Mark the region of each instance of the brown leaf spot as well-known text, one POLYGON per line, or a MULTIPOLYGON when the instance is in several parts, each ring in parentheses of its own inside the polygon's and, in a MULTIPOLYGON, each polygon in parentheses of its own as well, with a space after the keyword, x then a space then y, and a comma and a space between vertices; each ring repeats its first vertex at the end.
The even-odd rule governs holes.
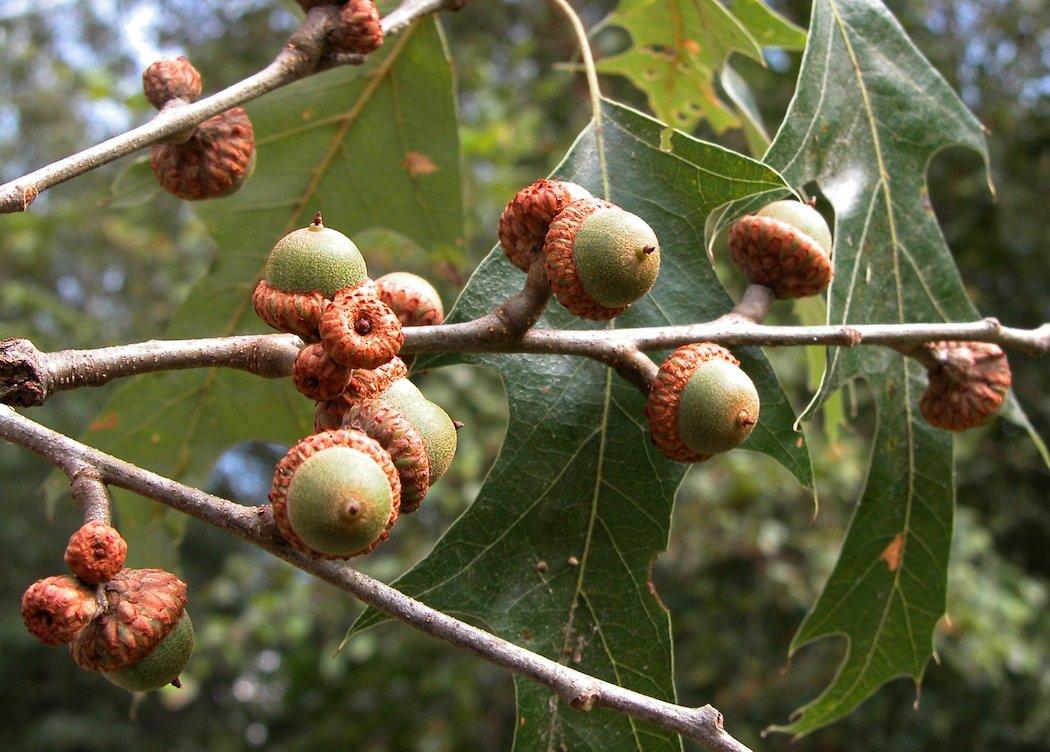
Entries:
POLYGON ((118 427, 119 423, 118 415, 114 412, 110 412, 101 416, 89 424, 88 430, 93 432, 107 430, 112 430, 118 427))
POLYGON ((696 40, 687 39, 682 41, 682 47, 687 53, 695 55, 700 53, 701 49, 701 46, 696 40))
POLYGON ((409 151, 405 156, 400 166, 407 170, 411 177, 416 177, 420 175, 427 175, 435 172, 439 169, 430 158, 426 155, 416 151, 409 151))
POLYGON ((899 568, 903 552, 904 544, 904 540, 901 534, 897 534, 886 547, 883 551, 880 557, 886 564, 887 568, 892 572, 899 568))

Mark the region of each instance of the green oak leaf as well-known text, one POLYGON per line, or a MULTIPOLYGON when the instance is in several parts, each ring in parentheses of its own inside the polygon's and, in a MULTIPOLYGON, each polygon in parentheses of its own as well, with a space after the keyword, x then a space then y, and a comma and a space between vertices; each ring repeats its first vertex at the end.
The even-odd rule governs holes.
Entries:
MULTIPOLYGON (((674 494, 687 468, 664 458, 651 442, 643 413, 644 395, 604 366, 587 358, 512 354, 465 354, 434 357, 422 363, 422 368, 465 362, 495 369, 503 376, 511 412, 504 445, 475 502, 437 543, 432 553, 396 583, 401 590, 439 609, 467 618, 518 644, 596 676, 669 701, 675 699, 669 617, 649 583, 649 566, 666 547, 674 494)), ((733 198, 785 188, 776 172, 749 158, 674 131, 667 152, 660 149, 663 124, 612 102, 604 102, 602 123, 612 200, 651 223, 661 242, 662 269, 653 291, 611 324, 579 320, 553 301, 537 326, 582 329, 652 326, 709 320, 732 306, 703 251, 704 221, 713 208, 733 198)), ((519 679, 515 750, 581 749, 626 750, 678 750, 682 746, 677 736, 609 711, 575 712, 544 688, 519 679)), ((761 420, 745 447, 774 456, 808 488, 812 483, 808 453, 801 435, 792 430, 793 412, 767 361, 758 348, 736 350, 762 396, 761 420)), ((475 318, 520 288, 524 278, 496 247, 474 273, 450 315, 450 322, 475 318)), ((602 184, 593 128, 587 128, 554 174, 597 191, 602 184)), ((384 618, 370 610, 351 629, 348 637, 384 618)))
MULTIPOLYGON (((964 145, 988 158, 982 127, 878 0, 815 0, 797 91, 782 125, 764 159, 797 187, 815 180, 835 210, 835 277, 829 292, 828 322, 833 324, 927 322, 973 320, 978 315, 968 298, 928 200, 926 166, 937 152, 951 145, 964 145)), ((821 388, 809 411, 849 380, 862 376, 874 390, 879 418, 868 481, 836 566, 821 595, 793 641, 791 651, 825 636, 844 636, 848 643, 846 658, 830 687, 780 730, 801 735, 842 717, 889 679, 906 675, 920 683, 932 648, 934 626, 945 610, 946 578, 954 506, 951 437, 928 427, 918 414, 918 398, 925 386, 921 368, 885 347, 831 348, 821 388)), ((755 205, 748 201, 725 212, 726 220, 755 205)))
POLYGON ((730 11, 763 47, 775 47, 787 50, 802 50, 806 42, 806 32, 780 15, 761 0, 731 0, 730 11))
MULTIPOLYGON (((174 314, 166 338, 217 336, 265 330, 249 302, 270 248, 284 233, 308 223, 316 210, 322 210, 326 224, 350 234, 374 227, 388 228, 435 252, 460 244, 462 231, 458 145, 452 75, 436 22, 425 19, 388 42, 362 67, 343 67, 304 80, 261 98, 248 107, 256 133, 257 167, 251 180, 235 196, 193 205, 219 247, 213 265, 174 314)), ((289 443, 313 431, 311 404, 295 391, 288 379, 268 380, 225 368, 148 375, 126 382, 113 395, 85 433, 86 442, 149 469, 194 485, 206 484, 216 459, 231 446, 248 439, 289 443)), ((117 491, 115 501, 122 532, 130 542, 131 564, 172 565, 184 517, 117 491)))

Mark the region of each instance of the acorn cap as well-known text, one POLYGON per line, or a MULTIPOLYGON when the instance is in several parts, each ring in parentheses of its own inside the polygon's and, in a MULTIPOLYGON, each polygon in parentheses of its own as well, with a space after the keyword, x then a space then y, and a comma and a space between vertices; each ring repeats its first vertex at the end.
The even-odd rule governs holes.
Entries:
POLYGON ((86 523, 70 537, 64 556, 66 563, 78 578, 87 584, 98 584, 109 580, 123 568, 127 552, 127 544, 117 530, 107 523, 95 520, 86 523))
POLYGON ((365 262, 358 248, 350 238, 338 231, 324 226, 320 211, 309 226, 291 232, 276 243, 269 255, 266 266, 265 279, 270 286, 283 291, 303 293, 320 292, 323 297, 332 299, 338 291, 360 285, 368 277, 365 262))
POLYGON ((350 381, 352 371, 331 359, 319 344, 310 344, 301 349, 295 359, 292 373, 293 383, 297 390, 308 398, 318 401, 332 400, 343 393, 350 381))
POLYGON ((373 0, 350 0, 343 5, 336 27, 329 34, 329 41, 333 49, 337 52, 366 55, 381 47, 384 36, 379 12, 373 0))
POLYGON ((499 219, 498 234, 501 246, 512 264, 522 270, 527 272, 532 262, 542 251, 546 235, 555 216, 574 200, 592 197, 587 190, 576 184, 557 180, 540 179, 520 190, 506 206, 499 219))
POLYGON ((584 218, 577 230, 573 245, 573 255, 577 274, 584 291, 598 304, 610 309, 629 305, 645 295, 655 282, 660 270, 660 255, 659 242, 652 228, 641 218, 618 207, 597 208, 584 218))
POLYGON ((958 432, 982 425, 987 422, 1002 405, 1011 385, 1012 375, 1006 355, 997 344, 978 342, 934 342, 924 346, 940 364, 928 370, 929 385, 920 400, 920 409, 925 419, 935 427, 958 432))
POLYGON ((145 692, 159 689, 170 684, 177 684, 179 676, 191 657, 194 645, 194 632, 192 622, 188 613, 184 611, 182 616, 168 635, 162 639, 158 645, 145 656, 136 662, 124 668, 102 674, 108 681, 131 692, 145 692))
POLYGON ((157 60, 147 67, 142 75, 144 93, 149 102, 157 109, 162 109, 168 101, 175 99, 191 102, 198 98, 202 90, 201 75, 185 56, 157 60))
POLYGON ((377 441, 390 456, 401 480, 401 513, 410 513, 419 508, 429 488, 430 478, 429 460, 422 436, 405 414, 393 407, 375 400, 351 408, 344 419, 344 427, 358 429, 377 441))
POLYGON ((185 142, 160 144, 152 147, 151 166, 161 186, 167 191, 185 200, 202 200, 222 197, 238 189, 248 177, 254 165, 254 130, 246 112, 242 107, 234 107, 198 125, 185 142))
POLYGON ((118 670, 138 662, 152 651, 172 631, 183 615, 187 600, 186 584, 174 575, 161 569, 124 569, 101 587, 107 606, 79 635, 71 646, 71 653, 77 664, 84 668, 105 673, 118 670))
POLYGON ((403 326, 420 326, 441 324, 445 318, 441 299, 436 289, 425 279, 417 275, 405 272, 393 272, 375 280, 379 298, 393 311, 403 326))
POLYGON ((770 287, 778 298, 800 298, 818 294, 827 288, 832 278, 833 270, 830 257, 832 241, 827 223, 813 207, 796 201, 778 201, 770 204, 758 212, 741 218, 730 228, 729 245, 733 261, 745 274, 750 282, 770 287))
POLYGON ((677 417, 678 435, 688 447, 699 455, 711 455, 730 450, 742 443, 751 433, 758 420, 760 408, 759 396, 753 382, 740 367, 719 358, 712 358, 698 365, 682 392, 677 417))
MULTIPOLYGON (((401 492, 399 477, 389 454, 373 439, 358 430, 346 429, 318 433, 300 440, 277 464, 269 497, 275 522, 282 536, 296 549, 319 558, 344 559, 368 553, 388 537, 388 531, 398 517, 401 492), (325 517, 314 515, 309 521, 305 512, 311 501, 330 499, 346 501, 339 496, 347 483, 352 483, 355 472, 367 477, 371 488, 377 487, 377 477, 365 460, 370 460, 385 476, 390 496, 390 510, 383 526, 374 539, 353 550, 347 550, 357 539, 332 540, 324 528, 338 530, 346 527, 346 520, 357 518, 346 504, 340 504, 332 514, 325 517), (309 471, 300 484, 295 485, 295 476, 308 460, 324 451, 333 449, 347 450, 351 453, 335 452, 316 465, 316 471, 309 471), (298 524, 308 536, 315 537, 322 544, 330 543, 338 551, 323 551, 310 547, 298 533, 292 514, 298 515, 298 524), (292 494, 299 495, 300 512, 292 511, 292 494), (343 462, 352 472, 338 469, 343 462)), ((371 523, 377 519, 377 508, 368 504, 367 514, 371 523)), ((361 513, 364 505, 356 511, 361 513)))
POLYGON ((428 458, 431 485, 444 475, 454 458, 458 443, 458 434, 454 422, 440 406, 427 399, 409 379, 402 379, 395 382, 381 394, 380 401, 397 409, 406 416, 422 437, 428 458))
POLYGON ((264 279, 260 281, 253 292, 252 299, 253 308, 259 317, 274 329, 298 335, 306 342, 315 342, 319 339, 318 328, 321 317, 329 302, 320 292, 300 293, 286 292, 273 287, 264 279))
POLYGON ((71 576, 53 576, 36 581, 25 592, 22 598, 21 613, 28 631, 45 644, 54 646, 71 642, 94 617, 98 608, 94 590, 71 576))
POLYGON ((650 384, 650 391, 645 410, 653 441, 663 454, 673 460, 690 463, 702 462, 710 457, 710 453, 699 452, 689 447, 681 437, 679 426, 679 409, 684 391, 700 365, 712 359, 717 359, 738 367, 740 362, 725 348, 712 343, 692 343, 680 347, 673 351, 661 365, 657 375, 650 384))
POLYGON ((388 362, 397 355, 404 340, 402 325, 392 310, 378 298, 374 284, 340 291, 322 316, 319 326, 319 332, 324 350, 337 362, 351 368, 374 369, 388 362))
POLYGON ((408 371, 406 364, 399 357, 394 357, 387 363, 375 369, 354 369, 351 373, 350 381, 342 394, 331 400, 317 403, 315 410, 315 432, 338 429, 341 427, 346 414, 351 407, 377 397, 395 381, 407 377, 408 371))

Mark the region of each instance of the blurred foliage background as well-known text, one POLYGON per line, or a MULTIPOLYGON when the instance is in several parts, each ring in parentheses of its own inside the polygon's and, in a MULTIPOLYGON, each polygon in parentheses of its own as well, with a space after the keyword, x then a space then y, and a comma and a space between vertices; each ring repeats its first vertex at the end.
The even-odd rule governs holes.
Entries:
MULTIPOLYGON (((23 451, 0 445, 0 682, 0 737, 6 750, 410 750, 422 752, 509 748, 514 714, 510 677, 396 624, 383 624, 333 654, 359 606, 343 595, 199 523, 190 523, 182 554, 200 641, 183 687, 136 700, 31 639, 22 626, 17 603, 32 580, 64 570, 61 551, 78 518, 72 503, 47 508, 38 489, 49 468, 23 451)), ((669 552, 658 560, 653 579, 674 620, 678 684, 683 703, 714 702, 743 741, 765 750, 788 749, 789 739, 758 734, 826 686, 844 647, 833 640, 804 649, 787 668, 786 646, 831 568, 863 478, 872 420, 860 385, 844 402, 852 420, 819 419, 807 427, 818 478, 820 513, 781 467, 757 455, 736 452, 693 469, 680 491, 669 552)), ((1047 607, 1048 473, 1021 430, 1000 421, 957 440, 959 513, 950 582, 949 614, 937 637, 940 664, 930 666, 920 697, 906 680, 890 684, 848 719, 792 745, 797 750, 1043 750, 1050 735, 1050 621, 1047 607)), ((941 155, 932 166, 930 195, 979 310, 1021 327, 1050 320, 1045 240, 1050 176, 1049 12, 1039 0, 888 2, 920 47, 989 128, 997 201, 990 196, 978 157, 960 150, 941 155)), ((139 71, 160 54, 188 54, 212 90, 261 68, 296 23, 285 5, 267 0, 193 2, 16 0, 0 9, 0 181, 144 121, 150 110, 140 92, 139 71)), ((186 206, 165 195, 133 207, 106 201, 117 164, 45 193, 28 213, 0 219, 0 337, 27 336, 43 349, 99 346, 154 337, 211 257, 213 246, 186 206)), ((572 37, 544 3, 478 1, 444 20, 458 81, 469 246, 461 258, 427 258, 422 251, 375 251, 368 260, 375 273, 407 268, 434 279, 449 306, 470 270, 492 245, 498 211, 517 187, 550 170, 587 119, 583 81, 564 66, 575 54, 572 37)), ((421 388, 466 424, 457 461, 413 526, 361 566, 389 581, 417 560, 474 496, 503 436, 506 409, 498 382, 490 373, 458 368, 422 375, 421 388)), ((252 502, 263 501, 279 447, 245 443, 220 460, 208 490, 252 502)), ((736 67, 754 87, 768 128, 774 131, 791 95, 800 58, 770 50, 765 67, 735 58, 736 67)), ((1044 437, 1050 420, 1050 373, 1044 364, 1012 354, 1016 392, 1044 437)), ((68 433, 79 434, 112 387, 57 396, 32 416, 68 433)), ((775 363, 798 408, 811 392, 804 352, 774 352, 775 363)), ((623 80, 604 79, 606 94, 643 108, 643 97, 623 80)), ((808 1, 770 2, 803 27, 808 19, 808 1)), ((588 25, 602 20, 614 2, 577 2, 588 25)), ((618 51, 626 41, 611 29, 594 39, 600 54, 618 51)), ((745 151, 739 132, 718 139, 745 151)), ((774 312, 780 322, 796 316, 789 306, 774 312)))

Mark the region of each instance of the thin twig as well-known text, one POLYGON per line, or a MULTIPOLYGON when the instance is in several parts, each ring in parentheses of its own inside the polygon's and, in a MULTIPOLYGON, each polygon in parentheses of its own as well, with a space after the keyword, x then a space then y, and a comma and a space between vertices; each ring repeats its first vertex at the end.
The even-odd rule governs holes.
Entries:
MULTIPOLYGON (((213 116, 317 72, 325 54, 326 38, 340 10, 338 5, 318 5, 309 11, 303 23, 291 36, 276 58, 263 70, 215 94, 192 103, 166 108, 144 124, 87 149, 50 164, 0 186, 0 213, 23 212, 41 192, 96 168, 193 128, 213 116)), ((382 19, 384 34, 389 36, 404 30, 420 17, 444 9, 459 9, 465 0, 407 0, 403 4, 382 19)), ((360 63, 362 58, 348 57, 334 61, 324 60, 326 68, 334 62, 360 63)))
POLYGON ((85 465, 82 469, 74 474, 71 478, 71 495, 81 510, 84 523, 98 521, 107 523, 111 522, 111 500, 108 489, 97 469, 90 465, 85 465))
POLYGON ((279 536, 268 507, 243 506, 184 485, 132 465, 83 444, 25 418, 8 407, 0 406, 0 438, 18 444, 54 463, 77 462, 94 468, 102 482, 140 494, 243 538, 299 568, 357 597, 361 601, 423 632, 496 665, 548 687, 571 706, 584 712, 602 706, 635 717, 688 737, 716 752, 747 752, 747 748, 725 731, 721 714, 709 704, 695 709, 676 705, 589 676, 440 612, 342 563, 311 558, 289 547, 279 536))

